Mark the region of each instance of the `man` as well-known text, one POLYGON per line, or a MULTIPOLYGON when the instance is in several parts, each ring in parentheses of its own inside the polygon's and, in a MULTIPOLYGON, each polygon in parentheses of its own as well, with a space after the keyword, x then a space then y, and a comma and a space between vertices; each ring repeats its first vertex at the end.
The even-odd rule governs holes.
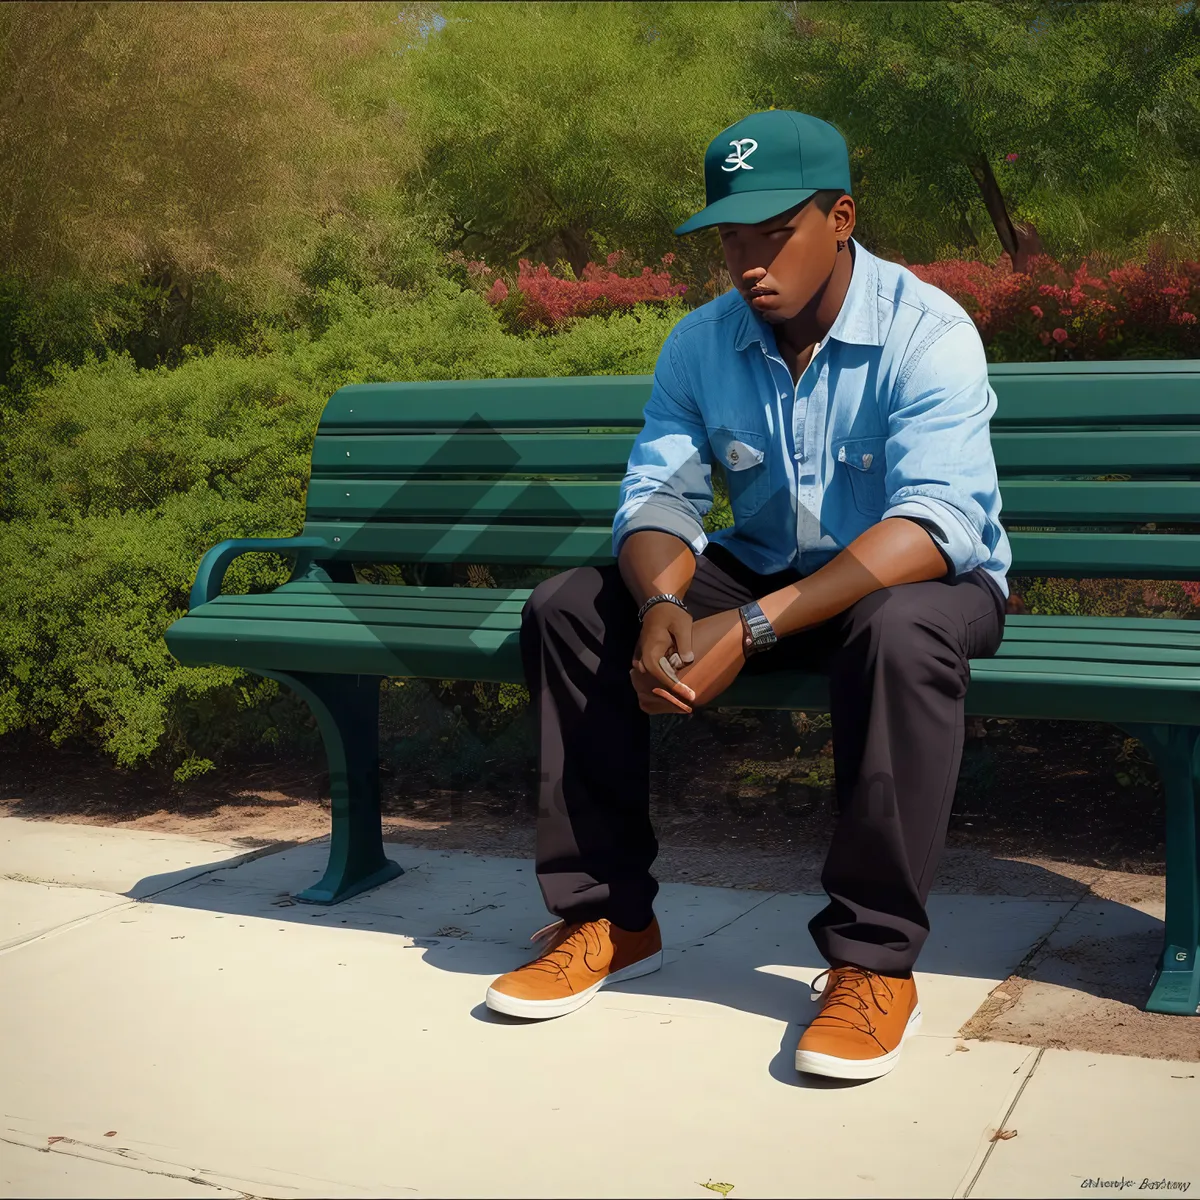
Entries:
POLYGON ((520 637, 524 667, 540 725, 541 778, 536 857, 542 895, 558 921, 533 936, 543 944, 535 959, 492 982, 486 1001, 494 1010, 536 1019, 578 1010, 601 986, 658 970, 663 958, 650 869, 658 849, 649 817, 649 713, 691 712, 716 700, 741 671, 823 670, 829 677, 839 818, 821 880, 830 900, 808 927, 827 963, 820 1008, 796 1049, 798 1070, 863 1080, 889 1072, 921 1016, 911 969, 929 929, 925 903, 944 839, 961 760, 970 658, 993 656, 1002 638, 1011 552, 1004 529, 988 422, 996 407, 980 337, 966 312, 949 296, 856 244, 847 145, 832 125, 802 113, 773 110, 748 116, 714 138, 705 155, 706 207, 674 232, 717 226, 734 288, 682 318, 664 342, 613 524, 614 565, 570 569, 539 584, 525 606, 520 637), (724 465, 735 524, 706 538, 713 458, 724 465))

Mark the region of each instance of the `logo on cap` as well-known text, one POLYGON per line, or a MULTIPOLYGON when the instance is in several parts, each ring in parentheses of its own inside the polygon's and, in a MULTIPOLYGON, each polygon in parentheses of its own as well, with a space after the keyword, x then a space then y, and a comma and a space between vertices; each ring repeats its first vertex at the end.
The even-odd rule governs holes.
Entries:
POLYGON ((736 148, 733 152, 726 156, 725 163, 730 165, 723 165, 722 169, 727 172, 735 171, 740 168, 751 170, 755 169, 744 160, 759 147, 756 140, 752 138, 735 139, 729 143, 736 148))

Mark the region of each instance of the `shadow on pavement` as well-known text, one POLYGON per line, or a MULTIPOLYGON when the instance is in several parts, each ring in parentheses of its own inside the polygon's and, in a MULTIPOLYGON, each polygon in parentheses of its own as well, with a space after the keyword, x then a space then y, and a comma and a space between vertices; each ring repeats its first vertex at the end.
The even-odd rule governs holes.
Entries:
MULTIPOLYGON (((194 869, 146 877, 127 893, 158 904, 300 925, 364 930, 396 936, 399 950, 420 950, 424 964, 441 971, 491 977, 532 958, 531 934, 549 921, 531 862, 389 842, 388 853, 406 873, 367 893, 328 907, 297 902, 293 895, 323 873, 328 846, 322 841, 265 850, 256 858, 196 875, 194 869)), ((790 1057, 800 1030, 811 1016, 808 983, 826 966, 815 950, 806 923, 825 903, 824 894, 788 893, 663 883, 655 906, 664 935, 664 970, 606 990, 607 994, 699 1000, 784 1022, 788 1028, 779 1058, 778 1077, 796 1083, 790 1057)), ((1137 910, 1096 897, 1047 899, 934 893, 930 898, 931 931, 916 968, 923 975, 948 977, 945 987, 977 980, 964 1021, 995 984, 1015 973, 1075 925, 1139 934, 1138 947, 1151 956, 1136 969, 1146 982, 1141 994, 1110 975, 1096 975, 1098 988, 1108 979, 1112 999, 1144 1004, 1154 967, 1153 932, 1161 936, 1162 922, 1137 910)), ((1061 880, 1040 866, 1007 862, 1022 894, 1052 896, 1061 880)), ((479 1019, 507 1021, 478 1005, 479 1019)), ((949 1036, 955 1029, 927 1030, 949 1036)))

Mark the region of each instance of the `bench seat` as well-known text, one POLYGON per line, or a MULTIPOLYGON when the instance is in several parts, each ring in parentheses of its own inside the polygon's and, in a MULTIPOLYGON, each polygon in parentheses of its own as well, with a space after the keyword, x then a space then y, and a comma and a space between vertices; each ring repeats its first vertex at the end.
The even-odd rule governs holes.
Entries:
MULTIPOLYGON (((173 627, 173 650, 190 660, 259 669, 524 683, 517 641, 522 609, 531 589, 456 588, 293 582, 266 594, 218 597, 191 612, 173 627)), ((968 715, 1019 718, 1060 718, 1119 723, 1136 711, 1141 721, 1200 724, 1200 621, 1008 614, 1004 639, 995 657, 973 660, 966 703, 968 715)), ((828 710, 826 676, 779 670, 759 677, 743 673, 719 699, 722 707, 828 710)))

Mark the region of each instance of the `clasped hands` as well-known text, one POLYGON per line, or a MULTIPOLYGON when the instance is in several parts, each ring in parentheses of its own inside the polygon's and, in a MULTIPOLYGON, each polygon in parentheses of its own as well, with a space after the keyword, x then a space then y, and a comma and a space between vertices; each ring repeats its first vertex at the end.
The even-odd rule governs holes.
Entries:
POLYGON ((746 662, 742 646, 742 621, 737 608, 696 620, 680 606, 667 602, 660 602, 649 609, 645 615, 630 674, 641 710, 650 714, 667 713, 692 713, 693 707, 708 704, 730 686, 746 662))

